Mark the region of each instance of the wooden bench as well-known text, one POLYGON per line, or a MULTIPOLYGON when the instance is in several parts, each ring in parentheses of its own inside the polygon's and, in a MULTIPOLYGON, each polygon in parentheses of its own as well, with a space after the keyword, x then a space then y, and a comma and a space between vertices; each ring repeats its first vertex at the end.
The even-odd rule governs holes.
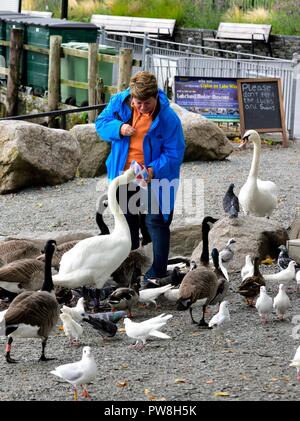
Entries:
POLYGON ((92 15, 91 22, 101 28, 104 27, 107 32, 112 31, 120 33, 124 33, 135 35, 140 34, 144 35, 146 33, 153 36, 165 36, 172 37, 176 21, 175 19, 166 19, 148 18, 134 17, 122 16, 100 15, 92 15))
POLYGON ((254 54, 254 45, 257 43, 264 43, 268 48, 270 56, 272 57, 272 52, 270 42, 271 25, 263 24, 230 23, 220 22, 218 29, 216 33, 214 33, 214 38, 202 38, 202 46, 204 46, 204 41, 215 42, 219 43, 219 47, 221 50, 221 43, 251 44, 252 48, 252 54, 254 54))

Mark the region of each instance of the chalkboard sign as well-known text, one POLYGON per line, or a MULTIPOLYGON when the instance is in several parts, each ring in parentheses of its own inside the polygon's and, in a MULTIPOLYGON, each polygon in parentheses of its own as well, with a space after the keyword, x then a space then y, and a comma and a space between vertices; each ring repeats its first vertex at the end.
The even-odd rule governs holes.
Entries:
POLYGON ((283 100, 281 88, 281 80, 276 78, 266 78, 262 79, 238 79, 238 92, 240 115, 240 126, 241 134, 242 136, 246 130, 253 129, 259 132, 282 132, 283 138, 283 145, 287 147, 288 141, 286 134, 285 117, 283 107, 283 100))

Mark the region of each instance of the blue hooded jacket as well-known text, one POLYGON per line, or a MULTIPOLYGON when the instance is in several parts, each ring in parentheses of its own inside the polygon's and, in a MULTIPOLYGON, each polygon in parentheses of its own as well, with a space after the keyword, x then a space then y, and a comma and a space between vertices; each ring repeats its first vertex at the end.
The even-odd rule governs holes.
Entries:
MULTIPOLYGON (((180 120, 170 106, 168 98, 163 91, 159 89, 158 96, 159 110, 155 117, 143 141, 144 160, 145 166, 153 168, 153 178, 160 180, 165 179, 172 183, 172 188, 167 195, 165 189, 160 187, 158 183, 153 180, 150 187, 154 190, 159 202, 159 206, 166 220, 174 207, 176 191, 179 183, 180 166, 183 160, 185 145, 183 132, 180 120)), ((124 170, 128 155, 130 140, 130 136, 121 136, 120 131, 122 124, 131 122, 132 116, 132 109, 130 105, 130 88, 113 96, 107 106, 97 118, 95 124, 97 133, 106 141, 111 142, 112 146, 110 154, 106 162, 108 177, 110 181, 121 174, 124 170)))

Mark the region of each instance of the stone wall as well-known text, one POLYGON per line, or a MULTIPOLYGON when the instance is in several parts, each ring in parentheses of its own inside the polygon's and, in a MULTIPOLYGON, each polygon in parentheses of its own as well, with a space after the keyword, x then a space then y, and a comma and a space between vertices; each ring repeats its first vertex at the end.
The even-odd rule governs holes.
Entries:
MULTIPOLYGON (((278 58, 291 60, 294 53, 300 53, 300 36, 271 35, 270 39, 273 56, 278 58)), ((176 28, 174 36, 174 41, 180 43, 188 43, 188 38, 193 38, 195 45, 201 45, 201 41, 202 37, 213 37, 213 31, 206 29, 180 28, 176 28)), ((269 54, 267 45, 259 44, 255 46, 254 53, 258 55, 267 55, 269 54)), ((232 51, 236 51, 237 43, 232 44, 223 44, 223 49, 231 49, 232 51)), ((251 53, 251 45, 243 45, 241 51, 242 52, 251 53)), ((218 48, 218 44, 213 42, 206 42, 205 45, 214 48, 218 48)))

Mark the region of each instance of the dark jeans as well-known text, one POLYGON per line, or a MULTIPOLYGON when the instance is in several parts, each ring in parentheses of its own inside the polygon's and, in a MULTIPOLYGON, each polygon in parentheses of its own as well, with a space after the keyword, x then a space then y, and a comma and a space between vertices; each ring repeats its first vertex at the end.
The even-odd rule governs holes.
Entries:
MULTIPOLYGON (((148 187, 148 210, 146 215, 135 211, 134 212, 130 212, 127 205, 130 200, 140 189, 138 186, 133 192, 131 189, 127 190, 127 203, 120 199, 119 194, 119 188, 117 191, 117 199, 124 214, 130 229, 132 244, 132 250, 139 248, 139 229, 141 229, 143 235, 143 229, 148 229, 153 245, 153 261, 152 265, 145 275, 145 278, 159 278, 167 276, 167 266, 170 243, 170 229, 169 229, 173 216, 173 211, 171 212, 167 221, 165 221, 161 211, 157 212, 158 208, 157 204, 151 206, 151 195, 150 184, 148 187), (151 208, 153 209, 153 213, 151 213, 151 208)), ((127 189, 127 186, 120 187, 123 188, 127 189)), ((139 206, 139 201, 137 201, 137 206, 139 206)))

